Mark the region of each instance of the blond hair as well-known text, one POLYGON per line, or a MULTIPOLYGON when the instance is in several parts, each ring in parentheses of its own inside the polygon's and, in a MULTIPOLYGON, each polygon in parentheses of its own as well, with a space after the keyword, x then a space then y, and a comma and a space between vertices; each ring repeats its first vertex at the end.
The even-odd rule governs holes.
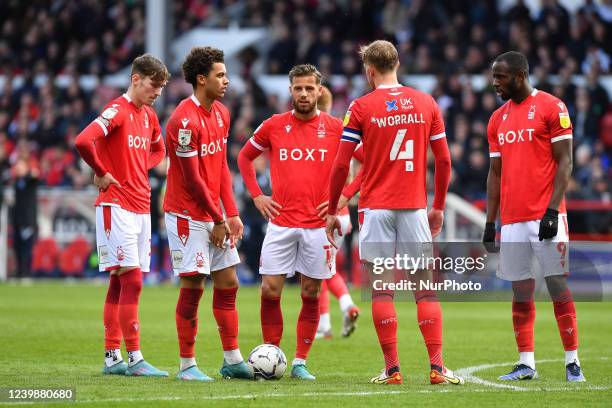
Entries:
POLYGON ((364 64, 374 67, 379 73, 384 74, 394 70, 399 62, 398 52, 394 45, 391 42, 383 40, 378 40, 366 45, 360 47, 359 54, 364 64))

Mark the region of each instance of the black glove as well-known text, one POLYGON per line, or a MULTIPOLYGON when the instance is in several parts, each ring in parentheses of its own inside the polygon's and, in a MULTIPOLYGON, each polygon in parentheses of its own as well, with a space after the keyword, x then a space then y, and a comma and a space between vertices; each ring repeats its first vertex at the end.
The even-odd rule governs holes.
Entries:
POLYGON ((547 239, 551 239, 557 235, 558 225, 558 211, 550 208, 548 208, 545 213, 540 223, 538 236, 540 241, 547 239))
POLYGON ((485 229, 482 241, 486 249, 490 253, 495 253, 499 252, 499 247, 497 247, 495 243, 496 231, 495 223, 491 222, 486 222, 485 229))

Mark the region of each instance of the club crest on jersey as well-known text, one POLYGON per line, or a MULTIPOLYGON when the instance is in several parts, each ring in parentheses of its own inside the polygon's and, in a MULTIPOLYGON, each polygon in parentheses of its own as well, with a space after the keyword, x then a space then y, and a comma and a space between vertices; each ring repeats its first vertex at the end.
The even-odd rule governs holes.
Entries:
POLYGON ((559 113, 559 119, 561 127, 565 129, 569 128, 571 125, 571 123, 570 118, 568 114, 564 112, 560 112, 562 113, 559 113))
POLYGON ((559 101, 557 104, 559 107, 561 111, 564 111, 565 110, 565 106, 563 102, 559 101))
POLYGON ((386 107, 386 111, 389 112, 395 110, 399 110, 399 108, 397 105, 397 100, 393 100, 389 101, 385 101, 386 107))
POLYGON ((216 112, 216 116, 219 127, 222 128, 224 127, 223 121, 219 112, 216 112))
POLYGON ((184 117, 181 121, 183 129, 184 127, 185 129, 188 123, 189 123, 189 119, 185 118, 184 117))
POLYGON ((318 127, 317 134, 317 135, 319 138, 323 138, 327 135, 326 134, 324 123, 320 123, 318 127))
POLYGON ((149 128, 149 120, 148 115, 145 111, 144 118, 144 126, 145 128, 149 128))
POLYGON ((528 118, 529 120, 533 120, 535 116, 536 105, 530 105, 530 108, 528 114, 528 118))
POLYGON ((505 112, 502 117, 502 121, 505 121, 508 116, 507 112, 506 114, 505 112))
POLYGON ((291 129, 291 125, 286 125, 285 128, 287 133, 289 133, 290 129, 291 129))
POLYGON ((178 141, 179 145, 184 146, 189 146, 191 142, 191 130, 189 129, 179 129, 178 134, 178 141))

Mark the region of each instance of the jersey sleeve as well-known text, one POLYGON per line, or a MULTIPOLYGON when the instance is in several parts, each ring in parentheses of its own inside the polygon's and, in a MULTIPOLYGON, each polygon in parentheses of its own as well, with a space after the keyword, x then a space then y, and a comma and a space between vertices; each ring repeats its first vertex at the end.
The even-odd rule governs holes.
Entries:
POLYGON ((545 118, 549 131, 551 144, 562 140, 571 139, 572 137, 573 128, 568 111, 564 103, 560 99, 555 99, 553 103, 550 104, 545 118))
POLYGON ((160 142, 162 138, 162 130, 157 115, 153 112, 151 116, 152 120, 152 125, 151 142, 152 144, 156 144, 160 142))
POLYGON ((498 118, 497 112, 494 112, 489 121, 487 128, 487 135, 489 147, 489 156, 492 158, 497 157, 501 157, 501 151, 500 151, 496 132, 497 126, 497 116, 498 118))
POLYGON ((272 118, 270 118, 261 123, 255 131, 249 141, 254 147, 261 151, 269 150, 270 146, 270 136, 272 124, 271 125, 272 118))
POLYGON ((344 118, 343 123, 344 128, 342 134, 342 140, 357 143, 357 144, 361 142, 362 132, 362 117, 361 108, 359 100, 354 100, 349 106, 344 118))
POLYGON ((102 111, 100 115, 93 121, 101 127, 104 133, 105 137, 109 135, 113 130, 121 125, 125 116, 125 108, 119 104, 115 103, 109 103, 102 111))
POLYGON ((189 157, 196 156, 198 152, 199 135, 198 130, 195 126, 195 122, 186 117, 180 117, 168 123, 167 128, 167 137, 171 138, 175 147, 175 152, 177 157, 189 157))
POLYGON ((433 115, 432 124, 430 132, 430 141, 434 141, 446 137, 445 128, 443 117, 442 113, 440 108, 436 102, 432 97, 432 103, 433 115))

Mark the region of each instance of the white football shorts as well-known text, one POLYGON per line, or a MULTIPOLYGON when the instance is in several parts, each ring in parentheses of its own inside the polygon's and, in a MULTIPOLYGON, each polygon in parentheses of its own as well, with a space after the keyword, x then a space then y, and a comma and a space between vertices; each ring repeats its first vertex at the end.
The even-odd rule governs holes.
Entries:
POLYGON ((260 275, 286 275, 290 277, 297 272, 314 279, 328 279, 336 273, 335 258, 335 249, 328 241, 324 228, 300 228, 284 227, 269 223, 263 244, 260 261, 260 275))
POLYGON ((214 222, 196 221, 175 215, 171 213, 165 213, 165 220, 173 271, 176 276, 190 276, 200 274, 208 274, 240 263, 239 255, 235 246, 230 246, 229 242, 226 242, 226 247, 222 249, 215 246, 209 241, 214 222))
POLYGON ((567 218, 567 214, 559 214, 557 235, 553 239, 539 241, 538 235, 540 222, 539 220, 520 222, 503 225, 501 229, 500 250, 500 261, 497 276, 502 279, 510 281, 516 281, 537 278, 534 269, 534 255, 540 266, 543 276, 567 275, 569 271, 569 242, 567 218))
POLYGON ((418 258, 431 257, 432 251, 432 238, 429 226, 426 209, 408 210, 373 209, 362 209, 363 219, 360 231, 360 256, 363 261, 370 262, 383 258, 393 258, 397 255, 418 258))
POLYGON ((140 267, 142 272, 148 272, 150 268, 151 242, 151 221, 150 214, 135 213, 113 205, 96 206, 96 237, 100 271, 109 271, 118 269, 122 267, 140 267))

